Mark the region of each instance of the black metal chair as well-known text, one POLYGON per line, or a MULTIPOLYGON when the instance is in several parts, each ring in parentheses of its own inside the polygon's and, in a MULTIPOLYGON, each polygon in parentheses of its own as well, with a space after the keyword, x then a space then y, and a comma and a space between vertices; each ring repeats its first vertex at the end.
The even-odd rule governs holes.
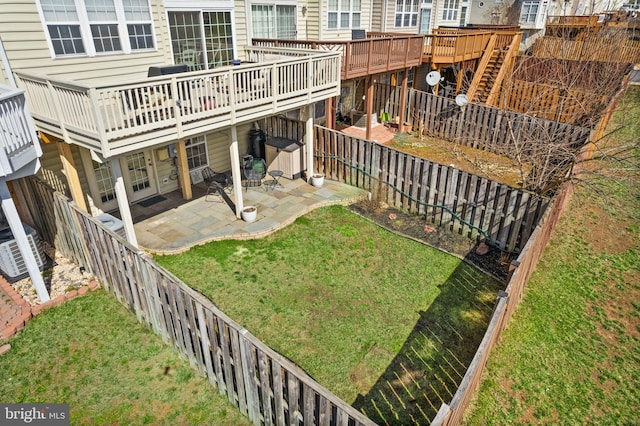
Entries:
POLYGON ((243 157, 244 165, 245 187, 247 191, 249 186, 262 186, 262 181, 265 177, 267 172, 267 168, 265 160, 261 158, 254 158, 250 156, 243 157))
POLYGON ((207 184, 207 191, 205 197, 206 202, 209 195, 218 195, 222 198, 222 192, 229 190, 232 186, 232 182, 230 178, 227 173, 222 172, 216 172, 207 166, 201 171, 204 182, 207 184))

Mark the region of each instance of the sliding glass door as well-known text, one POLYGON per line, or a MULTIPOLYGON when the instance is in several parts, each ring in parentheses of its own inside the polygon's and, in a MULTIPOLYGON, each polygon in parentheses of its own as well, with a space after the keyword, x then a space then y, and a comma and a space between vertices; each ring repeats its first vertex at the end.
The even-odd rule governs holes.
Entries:
POLYGON ((176 64, 186 64, 191 71, 207 69, 230 64, 234 58, 231 16, 231 12, 218 12, 201 10, 199 11, 168 11, 168 17, 173 55, 176 64))

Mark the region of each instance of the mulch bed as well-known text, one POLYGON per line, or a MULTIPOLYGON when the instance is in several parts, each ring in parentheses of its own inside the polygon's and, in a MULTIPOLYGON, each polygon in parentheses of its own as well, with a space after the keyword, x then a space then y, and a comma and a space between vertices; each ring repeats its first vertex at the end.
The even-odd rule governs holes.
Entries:
POLYGON ((367 200, 350 205, 350 209, 355 212, 392 232, 418 241, 461 258, 504 283, 506 283, 510 261, 515 258, 516 254, 506 253, 495 247, 487 246, 480 240, 473 240, 465 236, 452 232, 446 227, 437 227, 430 222, 426 220, 424 216, 402 211, 377 202, 367 200), (480 245, 487 248, 488 252, 482 255, 478 254, 477 250, 480 245))

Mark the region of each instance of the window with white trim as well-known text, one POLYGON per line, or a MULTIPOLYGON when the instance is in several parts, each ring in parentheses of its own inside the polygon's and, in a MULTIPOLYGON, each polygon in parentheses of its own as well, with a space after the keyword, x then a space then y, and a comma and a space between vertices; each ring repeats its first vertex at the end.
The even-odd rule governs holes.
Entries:
POLYGON ((98 54, 117 52, 129 53, 133 51, 153 49, 155 46, 149 0, 39 0, 43 19, 54 56, 58 57, 83 55, 94 56, 98 54))
POLYGON ((457 21, 458 17, 459 0, 444 0, 443 6, 442 21, 457 21))
POLYGON ((539 13, 540 1, 538 0, 525 0, 522 5, 521 11, 520 22, 523 23, 535 23, 537 19, 538 11, 539 13))
POLYGON ((430 34, 431 32, 431 19, 432 9, 423 8, 422 10, 421 8, 421 13, 419 33, 422 34, 430 34))
POLYGON ((112 174, 110 164, 107 162, 99 163, 94 161, 92 162, 95 179, 101 201, 105 203, 116 198, 112 174))
POLYGON ((467 6, 463 6, 460 10, 460 26, 464 26, 466 25, 467 13, 467 6))
POLYGON ((360 28, 361 12, 361 0, 329 0, 328 5, 328 29, 345 28, 352 28, 356 29, 360 28))
POLYGON ((206 141, 204 134, 193 138, 185 140, 186 154, 189 170, 192 170, 204 167, 208 165, 208 161, 206 141))
POLYGON ((419 4, 418 0, 396 0, 395 19, 395 28, 408 27, 415 27, 417 24, 418 12, 419 4))
POLYGON ((56 55, 66 55, 85 54, 85 49, 81 33, 80 20, 77 13, 74 0, 41 0, 42 13, 47 25, 48 34, 54 51, 56 55))
POLYGON ((296 39, 296 6, 276 5, 255 4, 251 6, 253 38, 269 38, 292 39, 296 39))
POLYGON ((85 6, 96 53, 113 52, 121 51, 121 47, 120 38, 118 32, 118 19, 115 7, 114 0, 85 0, 85 6))

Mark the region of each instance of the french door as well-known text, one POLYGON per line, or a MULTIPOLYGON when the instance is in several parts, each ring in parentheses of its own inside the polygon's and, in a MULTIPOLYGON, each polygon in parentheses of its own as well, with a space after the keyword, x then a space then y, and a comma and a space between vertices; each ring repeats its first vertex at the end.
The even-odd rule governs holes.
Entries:
POLYGON ((153 173, 150 151, 142 151, 125 156, 121 160, 121 166, 127 190, 127 195, 131 204, 153 195, 157 193, 157 188, 153 173))

